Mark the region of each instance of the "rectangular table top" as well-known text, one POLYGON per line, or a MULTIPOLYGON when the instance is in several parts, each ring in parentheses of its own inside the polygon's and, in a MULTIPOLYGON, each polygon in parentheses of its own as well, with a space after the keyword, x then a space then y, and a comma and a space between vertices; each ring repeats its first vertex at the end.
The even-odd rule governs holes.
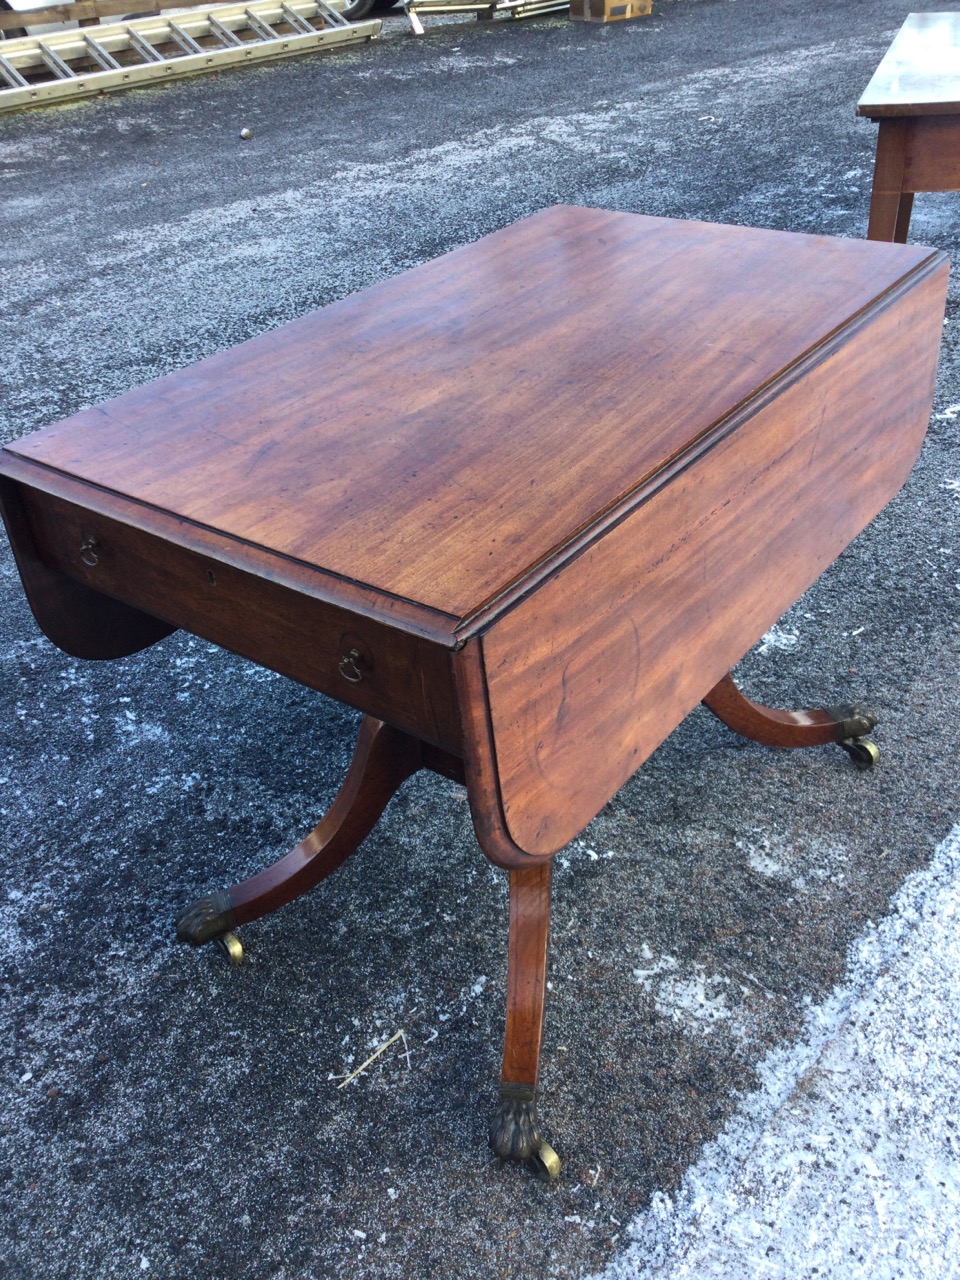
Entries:
POLYGON ((482 848, 503 867, 553 853, 574 837, 677 725, 901 488, 917 455, 929 420, 947 280, 946 256, 927 248, 556 207, 233 349, 45 429, 0 451, 0 500, 30 602, 44 632, 74 656, 105 658, 131 653, 181 627, 314 687, 461 759, 482 848))
POLYGON ((452 632, 575 553, 585 536, 626 509, 644 484, 734 413, 758 398, 932 255, 929 249, 672 220, 564 206, 551 208, 417 268, 7 446, 10 455, 284 559, 429 611, 452 632))
POLYGON ((960 113, 960 11, 936 13, 914 13, 909 15, 879 65, 858 104, 857 114, 871 118, 960 113))

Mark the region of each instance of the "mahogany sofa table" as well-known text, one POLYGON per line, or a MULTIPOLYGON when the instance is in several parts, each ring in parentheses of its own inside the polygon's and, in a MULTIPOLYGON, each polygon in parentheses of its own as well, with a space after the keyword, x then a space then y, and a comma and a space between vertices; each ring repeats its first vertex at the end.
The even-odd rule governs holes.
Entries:
POLYGON ((869 239, 906 241, 915 192, 960 191, 960 12, 909 14, 858 103, 857 113, 879 122, 878 139, 868 229, 869 239))
POLYGON ((494 1151, 554 1175, 560 1162, 540 1134, 535 1106, 546 978, 551 862, 700 700, 742 734, 782 747, 839 742, 868 764, 873 716, 853 709, 777 712, 748 701, 727 673, 903 485, 929 422, 948 266, 934 250, 556 207, 285 326, 11 444, 0 455, 0 496, 23 582, 41 628, 69 654, 92 659, 132 654, 181 626, 365 712, 353 763, 330 813, 284 859, 251 879, 189 905, 178 917, 179 937, 194 944, 220 938, 314 886, 356 849, 401 781, 422 766, 466 783, 479 847, 510 879, 507 1016, 500 1104, 490 1131, 494 1151))

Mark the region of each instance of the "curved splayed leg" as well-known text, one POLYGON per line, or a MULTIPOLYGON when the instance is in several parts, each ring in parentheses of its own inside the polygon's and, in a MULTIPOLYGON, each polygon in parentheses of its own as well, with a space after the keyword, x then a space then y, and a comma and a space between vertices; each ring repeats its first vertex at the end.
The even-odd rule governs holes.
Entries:
POLYGON ((877 724, 877 716, 857 706, 788 711, 765 707, 747 698, 736 685, 731 675, 727 674, 703 700, 704 705, 734 732, 765 745, 788 748, 797 748, 834 743, 843 747, 860 768, 869 768, 880 757, 877 748, 866 736, 877 724))
MULTIPOLYGON (((370 832, 401 783, 423 766, 423 749, 419 740, 372 717, 364 717, 351 763, 339 793, 322 821, 282 859, 245 881, 203 897, 185 906, 176 917, 177 938, 193 946, 229 937, 238 925, 254 920, 293 900, 320 882, 344 862, 370 832)), ((236 950, 229 941, 226 949, 232 960, 236 950)))

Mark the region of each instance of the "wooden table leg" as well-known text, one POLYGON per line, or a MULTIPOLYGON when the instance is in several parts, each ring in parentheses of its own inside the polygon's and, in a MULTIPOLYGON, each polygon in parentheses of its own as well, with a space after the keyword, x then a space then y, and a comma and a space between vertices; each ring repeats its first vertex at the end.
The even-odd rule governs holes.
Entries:
POLYGON ((867 238, 873 240, 906 242, 913 202, 913 195, 902 190, 909 120, 901 118, 880 119, 867 238))
POLYGON ((788 711, 765 707, 748 699, 736 685, 731 675, 727 674, 703 700, 704 705, 734 732, 765 745, 789 748, 806 747, 835 743, 843 747, 857 764, 867 769, 880 757, 877 748, 865 738, 878 722, 873 713, 854 706, 788 711))
POLYGON ((352 760, 342 787, 328 812, 309 835, 273 865, 229 889, 218 891, 187 905, 177 914, 177 939, 195 945, 230 937, 225 949, 236 963, 243 955, 231 935, 234 928, 270 912, 303 894, 340 866, 370 832, 401 783, 424 766, 462 780, 462 766, 458 760, 381 721, 364 716, 352 760))
POLYGON ((898 243, 906 244, 914 200, 914 192, 902 192, 900 198, 893 240, 898 243))
POLYGON ((560 1160, 542 1136, 537 1119, 537 1095, 546 985, 552 858, 527 868, 510 872, 510 913, 506 1028, 499 1107, 490 1126, 489 1139, 492 1149, 500 1158, 531 1163, 539 1175, 550 1180, 559 1175, 560 1160))

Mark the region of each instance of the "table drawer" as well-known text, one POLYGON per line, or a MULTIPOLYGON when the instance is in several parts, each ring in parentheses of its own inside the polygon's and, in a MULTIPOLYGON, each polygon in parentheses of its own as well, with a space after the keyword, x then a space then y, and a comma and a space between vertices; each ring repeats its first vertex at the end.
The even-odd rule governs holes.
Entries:
POLYGON ((438 644, 193 549, 44 492, 20 484, 18 490, 29 535, 38 557, 47 568, 268 667, 457 754, 460 750, 461 737, 452 670, 452 652, 438 644))

